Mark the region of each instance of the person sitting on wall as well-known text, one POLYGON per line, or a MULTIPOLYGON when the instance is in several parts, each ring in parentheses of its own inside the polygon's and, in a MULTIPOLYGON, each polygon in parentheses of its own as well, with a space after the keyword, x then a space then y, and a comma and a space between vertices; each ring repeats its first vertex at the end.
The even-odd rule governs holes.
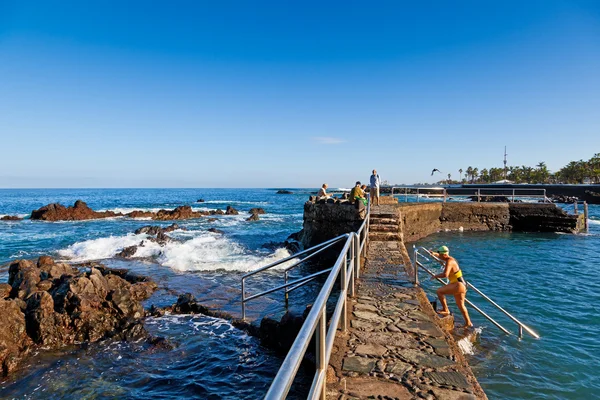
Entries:
POLYGON ((357 181, 355 185, 352 189, 349 196, 350 200, 355 202, 357 201, 362 202, 365 206, 367 205, 367 201, 365 197, 365 192, 362 190, 360 181, 357 181))
POLYGON ((328 188, 328 184, 324 183, 319 191, 317 195, 317 199, 319 200, 322 199, 326 199, 330 197, 332 197, 332 195, 328 195, 326 192, 327 188, 328 188))
POLYGON ((440 264, 444 265, 444 272, 436 275, 432 276, 432 280, 439 278, 449 278, 449 283, 437 290, 438 297, 442 306, 442 310, 436 311, 441 315, 445 316, 450 314, 445 296, 448 295, 453 295, 456 301, 458 307, 465 321, 464 328, 472 328, 473 326, 466 308, 465 304, 467 288, 466 282, 463 277, 462 272, 455 258, 449 256, 449 250, 447 246, 441 246, 436 252, 432 250, 430 252, 439 259, 440 264))

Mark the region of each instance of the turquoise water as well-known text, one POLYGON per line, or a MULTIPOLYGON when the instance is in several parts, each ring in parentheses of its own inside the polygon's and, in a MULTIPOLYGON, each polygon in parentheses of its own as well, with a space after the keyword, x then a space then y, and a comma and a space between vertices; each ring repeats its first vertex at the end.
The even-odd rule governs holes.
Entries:
MULTIPOLYGON (((143 238, 132 231, 147 224, 166 225, 172 223, 123 218, 78 222, 42 222, 36 221, 0 222, 0 266, 18 258, 33 258, 43 254, 76 261, 99 259, 109 266, 127 268, 152 277, 159 284, 159 290, 146 304, 168 305, 173 303, 179 293, 192 292, 200 301, 238 314, 240 277, 243 273, 286 256, 287 250, 266 244, 282 241, 301 228, 304 203, 313 190, 293 189, 293 195, 278 195, 274 189, 55 189, 51 190, 0 190, 0 215, 28 215, 32 210, 54 201, 70 205, 80 198, 97 210, 130 211, 134 209, 158 210, 188 204, 197 209, 224 209, 228 204, 240 210, 239 216, 221 216, 211 223, 207 218, 176 222, 189 230, 170 233, 177 241, 164 248, 148 246, 131 261, 113 258, 123 247, 138 243, 143 238), (257 222, 245 222, 251 207, 263 207, 267 213, 257 222), (224 230, 223 236, 207 232, 212 227, 224 230)), ((591 233, 587 235, 530 234, 448 232, 430 236, 418 243, 429 247, 446 243, 457 258, 468 279, 541 335, 539 340, 505 335, 471 310, 472 319, 483 330, 469 360, 489 399, 577 399, 598 398, 600 361, 599 281, 596 272, 600 242, 600 206, 591 206, 591 233)), ((235 329, 222 320, 197 316, 151 319, 145 324, 151 333, 168 337, 178 347, 173 351, 153 351, 139 343, 100 343, 83 348, 69 348, 33 357, 19 374, 0 382, 0 397, 21 398, 60 398, 77 399, 93 394, 99 397, 156 398, 262 398, 282 361, 281 357, 265 349, 254 339, 235 329)), ((281 312, 281 294, 275 294, 249 306, 249 316, 281 312)), ((515 333, 516 326, 470 292, 468 296, 515 333)), ((315 288, 310 286, 293 293, 291 302, 298 307, 310 301, 315 288)), ((278 281, 280 273, 274 272, 252 282, 251 291, 258 291, 278 281)), ((295 391, 300 398, 308 376, 301 374, 300 388, 295 391)), ((6 269, 0 269, 0 280, 6 280, 6 269)))
MULTIPOLYGON (((593 204, 590 208, 590 233, 577 235, 553 234, 447 232, 432 235, 417 243, 428 248, 445 244, 449 246, 464 272, 466 279, 538 333, 542 339, 536 340, 524 333, 524 339, 504 334, 474 310, 469 311, 475 325, 484 328, 470 358, 473 371, 490 399, 585 399, 600 398, 600 281, 598 277, 600 238, 600 206, 593 204)), ((470 290, 467 297, 513 333, 519 332, 516 325, 470 290)), ((457 319, 462 322, 460 314, 455 308, 457 319)), ((452 298, 449 302, 452 308, 454 302, 452 298)), ((566 208, 572 212, 572 206, 566 208)))

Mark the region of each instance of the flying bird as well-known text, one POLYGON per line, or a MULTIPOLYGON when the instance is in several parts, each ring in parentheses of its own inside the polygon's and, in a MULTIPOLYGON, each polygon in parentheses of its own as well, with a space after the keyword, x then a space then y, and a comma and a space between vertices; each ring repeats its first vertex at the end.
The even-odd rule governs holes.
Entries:
POLYGON ((433 176, 435 172, 442 173, 441 171, 436 168, 434 168, 431 173, 431 176, 433 176))

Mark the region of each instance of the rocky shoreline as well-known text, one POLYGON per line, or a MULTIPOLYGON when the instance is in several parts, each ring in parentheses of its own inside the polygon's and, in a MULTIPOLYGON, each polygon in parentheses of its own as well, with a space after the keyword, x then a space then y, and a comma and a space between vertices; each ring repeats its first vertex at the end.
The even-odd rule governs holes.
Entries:
POLYGON ((179 206, 171 210, 162 209, 156 212, 151 211, 135 210, 128 213, 124 213, 109 211, 94 211, 83 200, 77 200, 73 206, 66 207, 58 203, 52 203, 31 212, 30 220, 53 221, 76 221, 100 219, 118 217, 141 218, 148 218, 152 220, 162 221, 194 219, 206 216, 219 215, 236 215, 240 213, 234 208, 229 205, 226 210, 195 211, 188 205, 179 206))

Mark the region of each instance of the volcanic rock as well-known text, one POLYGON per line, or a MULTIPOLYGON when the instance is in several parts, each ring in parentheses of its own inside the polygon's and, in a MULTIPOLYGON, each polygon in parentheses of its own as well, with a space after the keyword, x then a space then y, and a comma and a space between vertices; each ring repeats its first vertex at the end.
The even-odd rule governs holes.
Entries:
POLYGON ((23 219, 23 218, 16 216, 6 215, 2 217, 1 216, 0 221, 19 221, 23 219))
POLYGON ((259 219, 258 214, 252 214, 248 219, 247 217, 246 221, 258 221, 259 219))
POLYGON ((213 227, 214 228, 209 228, 208 231, 214 233, 220 234, 224 234, 224 231, 218 229, 213 227))
POLYGON ((5 295, 5 300, 0 300, 0 364, 5 375, 14 369, 31 348, 42 346, 46 348, 55 348, 80 342, 93 342, 109 337, 126 338, 138 338, 145 333, 141 320, 144 315, 144 311, 140 301, 147 299, 157 288, 156 284, 144 277, 137 276, 126 271, 109 269, 99 264, 89 264, 89 271, 79 270, 65 263, 56 263, 49 257, 39 257, 37 264, 27 260, 18 260, 10 263, 8 284, 0 285, 0 293, 5 295))
POLYGON ((135 234, 141 234, 156 235, 159 233, 166 233, 171 232, 175 230, 181 229, 182 230, 186 230, 185 228, 181 228, 178 224, 174 223, 172 225, 162 228, 164 227, 158 226, 152 226, 148 225, 138 229, 135 232, 135 234))
POLYGON ((265 210, 262 208, 252 208, 249 210, 249 214, 266 214, 265 210))
POLYGON ((116 257, 129 258, 133 257, 135 254, 137 250, 138 246, 134 245, 126 247, 121 251, 116 254, 116 257))
POLYGON ((278 194, 293 194, 293 192, 286 190, 279 190, 275 193, 278 194))
POLYGON ((49 204, 37 210, 32 211, 31 216, 31 220, 58 221, 87 220, 105 218, 109 217, 122 216, 122 213, 116 213, 111 211, 97 212, 88 207, 86 203, 78 199, 72 207, 66 207, 58 203, 49 204))
POLYGON ((239 214, 238 210, 237 210, 231 206, 227 206, 227 208, 225 212, 226 215, 237 215, 239 214))
POLYGON ((203 203, 206 201, 203 199, 199 199, 198 198, 197 203, 203 203))

